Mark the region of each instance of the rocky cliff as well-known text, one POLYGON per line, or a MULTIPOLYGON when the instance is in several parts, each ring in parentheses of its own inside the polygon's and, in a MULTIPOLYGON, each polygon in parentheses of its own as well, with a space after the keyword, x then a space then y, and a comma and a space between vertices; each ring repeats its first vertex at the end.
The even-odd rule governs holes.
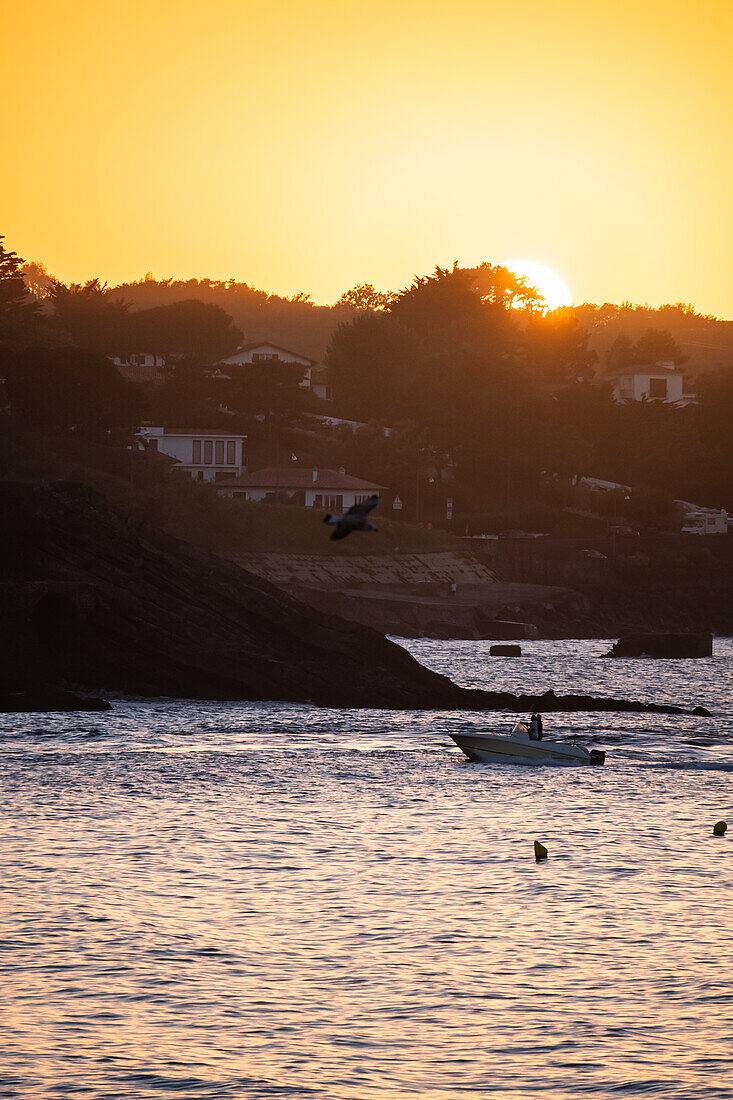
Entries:
MULTIPOLYGON (((5 524, 0 549, 0 607, 4 628, 0 650, 0 695, 56 686, 91 688, 147 696, 222 699, 304 701, 326 706, 349 707, 501 709, 560 709, 554 697, 511 696, 463 689, 420 665, 404 650, 374 631, 309 607, 238 566, 195 549, 150 526, 132 520, 91 489, 70 483, 39 485, 0 482, 0 506, 5 524)), ((578 709, 616 709, 616 701, 583 699, 578 709)), ((648 709, 639 704, 620 703, 619 709, 648 709)))
POLYGON ((4 482, 0 487, 5 533, 0 553, 4 630, 1 679, 7 691, 52 681, 139 695, 262 700, 304 700, 323 705, 405 707, 460 705, 461 689, 421 666, 405 651, 369 629, 317 612, 235 565, 199 551, 150 526, 135 523, 90 489, 67 483, 38 486, 4 482))

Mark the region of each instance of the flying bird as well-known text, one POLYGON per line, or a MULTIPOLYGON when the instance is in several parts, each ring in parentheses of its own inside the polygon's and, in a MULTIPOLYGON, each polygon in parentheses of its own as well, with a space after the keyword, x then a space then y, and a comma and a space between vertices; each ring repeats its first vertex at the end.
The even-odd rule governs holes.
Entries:
POLYGON ((326 524, 334 525, 335 529, 331 536, 331 540, 343 539, 353 531, 377 531, 376 527, 367 519, 367 515, 380 503, 378 495, 374 494, 367 499, 355 504, 342 516, 328 514, 323 518, 326 524))

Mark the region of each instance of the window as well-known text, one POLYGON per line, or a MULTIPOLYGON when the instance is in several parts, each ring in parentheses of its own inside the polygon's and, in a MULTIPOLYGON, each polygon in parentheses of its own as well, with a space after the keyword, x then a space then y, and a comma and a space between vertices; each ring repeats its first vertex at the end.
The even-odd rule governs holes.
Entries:
POLYGON ((224 463, 224 441, 217 440, 215 444, 215 463, 219 465, 224 463))
POLYGON ((213 444, 211 440, 205 440, 203 444, 203 458, 204 464, 212 464, 213 444))
POLYGON ((369 499, 372 494, 355 494, 354 499, 355 504, 361 503, 369 499))
POLYGON ((200 464, 202 457, 201 440, 193 440, 192 445, 192 462, 195 464, 200 464))
POLYGON ((236 441, 227 441, 226 446, 226 462, 230 465, 236 464, 236 441))
POLYGON ((202 471, 198 471, 197 474, 197 480, 202 481, 204 480, 204 472, 202 471))
POLYGON ((323 507, 329 512, 341 513, 343 509, 343 495, 337 495, 323 495, 323 507))
POLYGON ((666 400, 667 396, 667 378, 650 378, 649 385, 649 399, 666 400))

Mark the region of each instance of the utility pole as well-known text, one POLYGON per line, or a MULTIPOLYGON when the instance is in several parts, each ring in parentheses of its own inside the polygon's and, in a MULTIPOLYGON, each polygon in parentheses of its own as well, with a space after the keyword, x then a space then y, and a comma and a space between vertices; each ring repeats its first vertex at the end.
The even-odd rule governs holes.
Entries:
POLYGON ((415 518, 416 525, 419 524, 420 508, 420 474, 419 463, 418 466, 416 476, 416 520, 415 518))

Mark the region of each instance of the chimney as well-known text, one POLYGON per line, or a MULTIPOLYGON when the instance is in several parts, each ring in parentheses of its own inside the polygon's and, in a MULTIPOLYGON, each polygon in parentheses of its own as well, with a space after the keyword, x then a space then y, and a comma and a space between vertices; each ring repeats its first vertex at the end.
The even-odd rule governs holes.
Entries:
POLYGON ((318 469, 317 467, 313 467, 312 474, 312 482, 316 484, 318 477, 318 469))

